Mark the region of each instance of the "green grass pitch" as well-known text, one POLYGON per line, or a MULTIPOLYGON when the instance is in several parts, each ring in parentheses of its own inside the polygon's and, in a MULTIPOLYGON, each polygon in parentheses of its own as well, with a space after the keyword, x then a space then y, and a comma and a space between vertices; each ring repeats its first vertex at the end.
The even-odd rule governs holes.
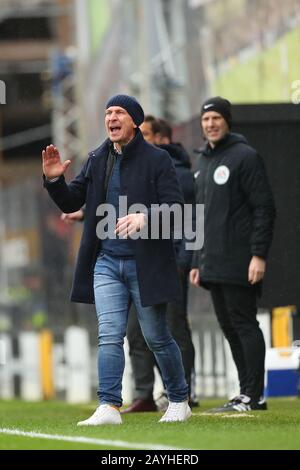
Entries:
POLYGON ((269 410, 265 412, 253 412, 245 414, 210 415, 204 414, 208 409, 224 402, 219 400, 203 400, 200 407, 193 410, 193 417, 186 423, 157 423, 162 413, 140 413, 124 415, 122 426, 76 427, 76 422, 89 416, 95 408, 94 404, 87 406, 68 405, 62 402, 27 403, 20 401, 0 401, 0 450, 23 449, 92 449, 96 450, 103 449, 115 450, 120 449, 192 449, 202 450, 227 449, 300 449, 300 399, 272 399, 268 400, 269 410), (11 432, 16 433, 20 431, 26 433, 36 433, 31 437, 24 435, 7 434, 11 432))

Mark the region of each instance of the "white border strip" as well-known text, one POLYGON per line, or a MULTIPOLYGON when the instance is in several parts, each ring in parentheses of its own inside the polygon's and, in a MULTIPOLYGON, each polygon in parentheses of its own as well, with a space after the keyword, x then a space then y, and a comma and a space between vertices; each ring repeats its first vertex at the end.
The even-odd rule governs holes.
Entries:
POLYGON ((0 434, 26 437, 31 438, 54 440, 59 441, 76 443, 89 444, 103 446, 121 447, 130 449, 141 450, 184 450, 176 447, 159 445, 157 444, 147 444, 124 441, 114 440, 95 439, 95 438, 78 437, 68 436, 52 434, 48 434, 33 432, 27 432, 20 430, 16 429, 12 429, 0 428, 0 434))

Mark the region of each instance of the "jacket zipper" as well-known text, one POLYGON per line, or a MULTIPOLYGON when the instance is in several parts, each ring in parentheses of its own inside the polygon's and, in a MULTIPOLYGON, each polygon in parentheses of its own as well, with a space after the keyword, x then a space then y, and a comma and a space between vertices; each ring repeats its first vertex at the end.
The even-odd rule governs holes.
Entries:
POLYGON ((208 191, 209 183, 210 169, 212 165, 213 160, 211 159, 214 157, 210 157, 210 159, 208 163, 205 175, 204 182, 204 193, 203 191, 204 199, 204 204, 206 203, 207 191, 208 191))

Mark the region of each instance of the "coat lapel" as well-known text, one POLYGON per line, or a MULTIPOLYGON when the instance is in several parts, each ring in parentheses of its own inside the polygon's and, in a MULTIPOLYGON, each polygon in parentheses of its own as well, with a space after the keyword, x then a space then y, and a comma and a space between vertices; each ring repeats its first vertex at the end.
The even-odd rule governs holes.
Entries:
POLYGON ((105 175, 106 169, 106 164, 109 152, 109 143, 108 138, 101 146, 94 151, 91 152, 91 167, 92 177, 94 184, 94 190, 96 206, 97 206, 105 201, 104 186, 105 175))

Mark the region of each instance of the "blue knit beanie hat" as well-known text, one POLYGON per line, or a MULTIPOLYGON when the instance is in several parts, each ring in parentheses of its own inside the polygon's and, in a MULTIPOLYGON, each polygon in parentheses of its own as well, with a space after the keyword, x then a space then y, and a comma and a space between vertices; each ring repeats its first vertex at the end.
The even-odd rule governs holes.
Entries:
POLYGON ((107 103, 106 108, 107 109, 112 106, 117 106, 121 107, 127 111, 132 118, 134 123, 139 126, 143 123, 144 119, 144 112, 141 106, 137 100, 133 97, 126 95, 119 94, 111 97, 107 103))

